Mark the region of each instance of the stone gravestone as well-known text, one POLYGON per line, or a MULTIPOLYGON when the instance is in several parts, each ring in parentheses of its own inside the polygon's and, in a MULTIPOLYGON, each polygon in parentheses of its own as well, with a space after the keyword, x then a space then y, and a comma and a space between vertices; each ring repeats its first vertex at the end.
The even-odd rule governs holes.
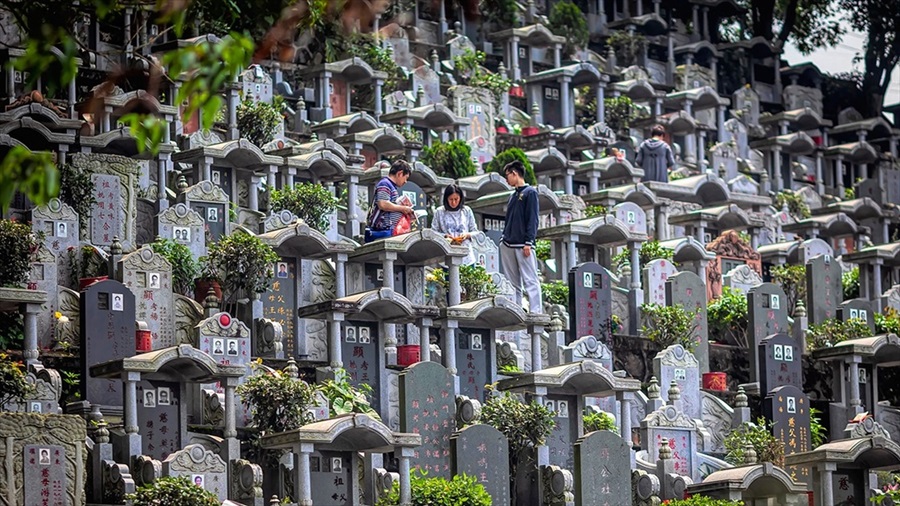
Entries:
POLYGON ((170 207, 158 215, 158 233, 159 237, 172 240, 189 248, 194 259, 197 260, 206 255, 206 246, 205 223, 203 217, 183 203, 178 203, 174 206, 170 207))
POLYGON ((227 467, 226 462, 218 455, 206 449, 200 444, 193 444, 171 454, 162 463, 163 476, 188 478, 193 484, 215 494, 220 502, 227 500, 229 489, 227 467))
POLYGON ((562 105, 560 101, 560 86, 556 82, 548 85, 546 84, 541 86, 542 95, 541 110, 541 122, 547 125, 551 125, 555 128, 560 128, 565 126, 561 124, 562 110, 562 105))
POLYGON ((495 379, 491 369, 494 348, 491 329, 460 328, 457 332, 456 362, 458 366, 459 384, 459 394, 484 402, 488 401, 488 393, 485 389, 485 385, 492 383, 495 379))
POLYGON ((570 270, 568 279, 569 287, 569 306, 572 311, 570 318, 570 335, 573 339, 588 335, 593 335, 601 342, 611 344, 612 335, 611 328, 612 306, 612 298, 609 272, 602 266, 594 262, 588 262, 577 265, 570 270))
POLYGON ((81 399, 95 405, 106 406, 122 406, 124 392, 121 380, 114 380, 90 377, 89 367, 105 362, 134 356, 136 352, 135 296, 124 284, 113 280, 104 280, 89 285, 80 294, 80 314, 81 386, 80 391, 81 399))
POLYGON ((833 258, 833 248, 825 241, 818 238, 802 241, 798 249, 798 259, 805 264, 820 255, 826 255, 833 258))
POLYGON ((747 264, 743 264, 727 272, 723 277, 723 285, 739 291, 744 294, 748 293, 751 289, 763 283, 763 278, 747 264))
POLYGON ((662 259, 657 259, 649 262, 643 267, 643 285, 645 296, 645 303, 661 305, 666 305, 666 295, 665 288, 667 280, 672 276, 678 273, 678 270, 670 260, 662 259))
POLYGON ((405 369, 400 376, 400 432, 421 434, 423 444, 417 448, 413 464, 419 469, 429 473, 429 476, 451 478, 450 438, 455 429, 456 408, 453 375, 441 365, 435 362, 419 362, 405 369))
MULTIPOLYGON (((227 365, 244 365, 248 371, 237 383, 241 385, 252 372, 250 367, 251 357, 251 342, 250 330, 244 323, 225 312, 221 312, 200 322, 197 327, 199 335, 198 348, 212 357, 218 364, 227 365)), ((235 412, 238 426, 245 426, 250 420, 250 412, 248 407, 242 403, 239 396, 235 394, 235 412)), ((201 388, 213 390, 224 400, 225 388, 218 383, 201 385, 201 388)))
POLYGON ((617 205, 613 208, 613 212, 618 220, 633 234, 647 234, 647 225, 646 214, 642 208, 631 202, 624 202, 617 205))
POLYGON ((413 76, 413 89, 417 94, 419 87, 422 87, 425 95, 425 104, 415 104, 419 106, 431 104, 439 104, 443 101, 440 92, 440 76, 428 65, 422 65, 415 69, 413 76))
POLYGON ((114 237, 118 237, 124 250, 132 250, 136 245, 137 202, 136 197, 139 183, 140 167, 139 162, 123 156, 104 154, 77 153, 72 156, 71 164, 90 173, 93 186, 92 193, 96 201, 90 217, 88 230, 91 243, 96 246, 111 246, 114 237))
POLYGON ((758 349, 760 369, 760 392, 767 393, 780 386, 791 385, 799 388, 803 386, 801 349, 790 335, 782 333, 770 336, 762 340, 758 349))
MULTIPOLYGON (((276 278, 273 283, 271 289, 262 296, 264 318, 280 323, 284 333, 285 351, 289 357, 296 356, 296 322, 295 311, 299 304, 297 303, 298 273, 297 258, 283 258, 276 265, 275 274, 276 278)), ((261 355, 260 350, 253 350, 254 355, 261 355)))
POLYGON ((547 438, 547 445, 549 449, 549 461, 551 465, 559 466, 567 470, 574 470, 575 465, 574 454, 574 445, 577 440, 579 432, 577 411, 578 407, 578 400, 576 396, 554 395, 548 395, 544 400, 546 408, 553 412, 553 418, 556 423, 551 433, 547 438))
POLYGON ((653 370, 661 385, 661 396, 664 401, 668 401, 668 389, 673 381, 678 385, 681 393, 682 409, 686 415, 694 419, 701 419, 702 409, 700 394, 700 374, 699 363, 695 357, 680 344, 675 344, 660 352, 653 360, 653 370))
MULTIPOLYGON (((809 399, 797 386, 787 385, 775 388, 766 396, 763 402, 763 414, 772 424, 773 435, 784 444, 784 455, 790 455, 810 451, 811 445, 809 399)), ((812 485, 812 477, 809 468, 804 466, 790 466, 785 469, 794 480, 808 485, 812 485)))
POLYGON ((344 361, 344 366, 351 384, 358 386, 365 383, 372 387, 372 393, 371 406, 380 406, 382 361, 378 341, 379 337, 377 324, 348 321, 343 325, 342 354, 344 361))
POLYGON ((312 491, 312 505, 349 505, 354 504, 352 500, 351 455, 345 452, 315 451, 310 455, 310 480, 312 491))
POLYGON ((483 266, 488 273, 500 273, 500 267, 499 249, 496 243, 486 233, 473 233, 471 244, 473 255, 478 265, 483 266))
POLYGON ((733 93, 733 102, 735 110, 743 111, 741 118, 745 125, 758 125, 760 114, 760 98, 756 91, 748 85, 739 89, 733 93))
POLYGON ((66 492, 67 488, 66 459, 64 447, 59 445, 25 445, 23 459, 24 487, 24 505, 29 506, 49 505, 68 506, 70 502, 66 492))
POLYGON ((671 276, 666 282, 665 290, 666 296, 666 305, 681 304, 687 311, 696 311, 694 331, 694 336, 697 343, 694 354, 698 361, 701 373, 709 371, 708 341, 707 300, 707 292, 704 282, 696 273, 684 271, 671 276))
POLYGON ((837 313, 839 321, 847 321, 856 318, 866 323, 873 335, 875 331, 875 312, 877 305, 865 299, 857 298, 842 302, 838 308, 837 313))
POLYGON ((733 141, 723 142, 715 144, 709 152, 711 167, 716 173, 721 175, 724 169, 723 179, 730 181, 739 175, 737 157, 737 143, 733 141))
POLYGON ((641 440, 648 450, 649 461, 654 463, 658 461, 660 444, 663 438, 667 439, 669 446, 673 451, 674 467, 675 472, 681 475, 689 476, 696 482, 700 481, 699 463, 697 453, 697 427, 695 422, 674 406, 666 405, 646 416, 641 422, 641 440))
MULTIPOLYGON (((780 286, 770 283, 762 283, 748 292, 748 323, 749 345, 751 350, 758 350, 760 342, 765 338, 773 334, 791 332, 788 326, 787 305, 787 300, 784 292, 780 286)), ((751 383, 759 380, 760 374, 757 353, 750 352, 750 365, 751 383)))
POLYGON ((240 75, 239 80, 242 86, 243 96, 245 99, 249 99, 255 102, 262 102, 271 104, 273 99, 273 91, 272 78, 264 68, 259 65, 252 65, 240 75))
POLYGON ((138 383, 137 392, 137 412, 142 444, 142 453, 158 460, 162 460, 181 448, 181 433, 182 427, 180 423, 181 396, 179 383, 143 380, 138 383))
POLYGON ((508 442, 506 437, 494 427, 484 424, 478 424, 468 426, 452 435, 451 440, 452 474, 457 475, 464 474, 474 477, 479 484, 483 485, 492 499, 492 503, 498 505, 507 505, 510 501, 510 490, 508 448, 508 442))
POLYGON ((885 310, 888 308, 892 308, 896 311, 900 311, 900 285, 895 284, 883 294, 882 298, 882 309, 885 310))
POLYGON ((472 156, 477 168, 492 160, 495 153, 495 140, 496 132, 494 126, 494 116, 495 112, 494 99, 490 92, 486 89, 463 86, 457 86, 450 89, 453 97, 454 110, 458 116, 467 117, 470 121, 465 134, 465 138, 472 149, 472 156))
MULTIPOLYGON (((52 199, 47 205, 33 209, 31 214, 32 226, 33 231, 45 233, 43 243, 48 250, 54 254, 57 260, 57 278, 63 286, 70 286, 71 270, 69 252, 70 248, 75 248, 79 245, 80 228, 80 220, 75 211, 69 206, 63 203, 58 199, 52 199)), ((47 292, 52 297, 54 295, 47 292)))
POLYGON ((749 146, 748 129, 740 120, 732 118, 726 121, 725 125, 725 129, 728 135, 735 143, 737 147, 737 152, 739 157, 745 159, 749 158, 749 146))
POLYGON ((144 247, 123 257, 120 263, 122 282, 134 293, 136 300, 136 319, 145 322, 151 332, 151 345, 153 350, 175 346, 174 301, 172 286, 172 266, 163 256, 153 252, 149 245, 144 247))
POLYGON ((631 484, 631 449, 624 439, 614 432, 602 430, 590 433, 579 439, 575 444, 575 504, 582 506, 632 506, 631 484))
MULTIPOLYGON (((183 195, 184 202, 204 219, 206 229, 210 234, 210 239, 215 242, 227 232, 230 219, 230 198, 222 188, 210 181, 202 181, 184 190, 183 195)), ((218 173, 227 173, 228 171, 213 172, 213 177, 218 173)))
POLYGON ((31 271, 28 279, 27 288, 47 292, 47 301, 43 307, 47 310, 37 313, 37 328, 38 344, 40 349, 50 348, 54 343, 54 331, 57 323, 53 313, 59 309, 58 296, 58 262, 56 256, 42 243, 38 248, 34 260, 31 264, 31 271))
POLYGON ((825 320, 836 317, 837 309, 843 299, 842 274, 840 262, 830 255, 819 255, 806 262, 807 299, 806 304, 809 325, 822 324, 825 320))

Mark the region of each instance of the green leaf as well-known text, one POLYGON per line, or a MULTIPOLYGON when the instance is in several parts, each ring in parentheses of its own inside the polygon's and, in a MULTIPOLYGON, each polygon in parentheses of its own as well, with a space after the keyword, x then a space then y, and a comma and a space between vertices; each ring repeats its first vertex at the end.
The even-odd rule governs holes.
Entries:
POLYGON ((34 152, 21 145, 10 149, 0 164, 0 207, 4 213, 8 210, 17 190, 22 192, 36 205, 43 205, 59 195, 59 173, 51 153, 43 152, 34 152))

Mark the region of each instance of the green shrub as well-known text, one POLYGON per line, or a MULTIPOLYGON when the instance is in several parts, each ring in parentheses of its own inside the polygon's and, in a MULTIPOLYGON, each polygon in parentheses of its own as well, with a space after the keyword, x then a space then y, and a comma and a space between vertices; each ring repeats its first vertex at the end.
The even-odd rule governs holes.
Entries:
POLYGON ((591 218, 599 216, 604 216, 608 213, 608 209, 602 205, 592 205, 586 207, 584 215, 585 215, 585 218, 591 218))
POLYGON ((788 314, 793 315, 797 302, 806 299, 806 267, 803 265, 789 265, 771 266, 770 273, 773 282, 778 284, 782 287, 787 297, 788 307, 788 314))
MULTIPOLYGON (((462 265, 460 268, 460 279, 461 301, 465 302, 487 297, 498 294, 499 290, 493 282, 493 278, 482 265, 462 265)), ((426 277, 426 281, 433 282, 441 286, 446 290, 449 290, 449 280, 445 271, 440 268, 432 270, 431 274, 426 277)))
POLYGON ((32 269, 32 262, 36 260, 36 255, 41 243, 38 235, 33 232, 30 226, 7 219, 0 219, 0 256, 3 260, 4 265, 0 272, 0 287, 7 287, 20 288, 28 279, 32 269))
POLYGON ((455 179, 476 175, 476 167, 472 158, 471 147, 463 140, 456 140, 444 143, 437 143, 432 146, 425 146, 419 159, 422 163, 428 166, 440 176, 455 179))
POLYGON ((900 335, 900 313, 892 307, 886 307, 882 313, 875 313, 874 318, 876 329, 876 334, 880 335, 881 334, 891 333, 900 335))
POLYGON ((34 388, 31 384, 26 381, 26 376, 23 364, 13 361, 6 353, 0 353, 0 407, 13 402, 19 402, 32 393, 34 388))
POLYGON ((498 367, 498 372, 503 374, 518 373, 524 372, 515 364, 503 364, 498 367))
MULTIPOLYGON (((502 75, 488 71, 483 66, 486 56, 485 52, 466 50, 463 54, 453 57, 454 66, 461 83, 469 86, 487 89, 493 94, 497 104, 501 102, 504 94, 508 92, 511 86, 511 81, 502 75)), ((493 124, 487 127, 492 128, 493 124)))
POLYGON ((842 273, 842 284, 844 300, 858 298, 860 293, 859 288, 859 266, 855 266, 850 270, 842 273))
POLYGON ((244 384, 240 385, 236 390, 243 403, 250 408, 253 424, 261 434, 270 434, 293 430, 313 421, 313 417, 309 410, 315 403, 315 388, 303 381, 292 377, 281 371, 261 372, 249 376, 244 384))
POLYGON ((748 335, 747 331, 748 321, 748 314, 747 297, 743 292, 727 287, 723 287, 720 297, 709 303, 707 312, 709 332, 709 340, 727 344, 735 344, 746 348, 748 344, 748 335))
POLYGON ((485 172, 494 172, 498 173, 502 176, 504 175, 503 170, 506 165, 511 162, 517 160, 521 161, 525 167, 525 182, 530 185, 535 186, 537 182, 532 165, 523 151, 518 148, 509 148, 497 154, 484 168, 485 172))
POLYGON ((724 441, 724 446, 727 452, 725 458, 726 462, 736 466, 744 465, 744 448, 749 442, 757 454, 757 463, 770 462, 778 466, 783 466, 784 460, 784 443, 774 437, 771 431, 771 427, 764 418, 759 418, 756 424, 745 422, 738 428, 727 435, 724 441))
POLYGON ((237 124, 241 137, 260 147, 273 140, 277 127, 283 122, 282 109, 282 102, 280 96, 276 96, 272 104, 254 101, 250 97, 246 97, 237 107, 237 124))
POLYGON ((237 232, 230 235, 225 236, 211 246, 206 261, 211 273, 222 283, 222 288, 228 294, 225 301, 236 301, 239 296, 249 297, 254 294, 266 292, 274 276, 274 264, 281 260, 271 247, 263 243, 257 236, 241 232, 237 232))
POLYGON ((835 318, 831 318, 818 325, 809 325, 806 334, 807 350, 812 351, 821 348, 833 346, 846 340, 867 337, 871 337, 872 333, 867 323, 861 319, 853 318, 843 322, 835 318))
POLYGON ((811 212, 806 201, 801 195, 789 190, 782 190, 775 195, 775 207, 780 211, 786 202, 788 207, 788 212, 794 219, 799 221, 811 217, 811 212))
MULTIPOLYGON (((633 103, 631 99, 626 96, 610 98, 604 99, 604 109, 605 113, 604 118, 606 123, 614 132, 619 133, 627 132, 633 122, 644 115, 641 109, 633 103)), ((615 33, 623 33, 619 31, 615 33)))
POLYGON ((596 431, 604 430, 616 432, 616 427, 615 420, 612 415, 601 411, 602 412, 593 412, 583 416, 583 431, 585 434, 596 431))
MULTIPOLYGON (((671 261, 674 255, 674 250, 660 246, 659 241, 653 240, 642 243, 639 255, 641 266, 645 266, 651 261, 659 259, 663 259, 671 261)), ((627 261, 630 262, 631 258, 629 248, 625 248, 612 258, 612 264, 619 268, 627 261)))
POLYGON ((127 499, 133 501, 133 506, 218 506, 219 502, 216 495, 192 483, 188 478, 182 476, 178 477, 162 477, 151 484, 140 487, 135 494, 128 494, 127 499))
POLYGON ((64 203, 70 206, 78 215, 81 230, 87 230, 91 213, 97 202, 93 191, 94 187, 90 172, 76 167, 70 164, 59 165, 60 179, 60 190, 59 199, 64 203))
POLYGON ((693 351, 698 344, 695 334, 697 326, 696 318, 698 310, 689 311, 679 304, 668 306, 653 304, 641 304, 641 313, 645 323, 641 331, 644 336, 664 348, 676 344, 681 344, 687 351, 693 351))
POLYGON ((535 466, 531 450, 545 444, 546 439, 552 432, 556 424, 551 411, 541 404, 533 401, 527 404, 521 401, 519 397, 507 391, 489 398, 482 408, 481 422, 492 426, 505 435, 508 441, 511 490, 515 490, 515 479, 518 467, 522 465, 535 466))
POLYGON ((827 438, 827 428, 823 425, 821 420, 818 416, 822 414, 820 410, 810 407, 810 431, 812 450, 825 443, 827 438))
POLYGON ((554 34, 565 37, 567 42, 564 50, 566 55, 571 55, 579 48, 585 47, 589 38, 589 33, 587 21, 585 15, 579 7, 570 1, 567 0, 554 4, 550 12, 549 19, 549 27, 554 34))
POLYGON ((552 242, 547 240, 536 240, 535 251, 536 258, 540 261, 549 261, 552 257, 552 242))
POLYGON ((366 414, 376 419, 380 420, 379 416, 370 404, 368 399, 372 392, 372 386, 362 382, 357 389, 350 383, 348 374, 343 368, 334 370, 334 378, 326 381, 317 388, 329 403, 329 414, 333 417, 351 413, 359 413, 366 414))
POLYGON ((325 186, 308 182, 302 182, 286 188, 271 191, 270 205, 273 212, 288 210, 314 229, 324 233, 329 229, 329 217, 337 208, 339 200, 325 186))
POLYGON ((545 303, 562 305, 568 307, 569 303, 569 287, 567 283, 563 281, 553 281, 548 283, 542 283, 541 286, 542 298, 545 303))
POLYGON ((615 30, 608 38, 606 42, 608 46, 613 46, 617 60, 616 64, 622 67, 627 67, 638 63, 638 56, 641 55, 648 42, 647 38, 638 32, 630 33, 625 30, 615 30))
POLYGON ((193 257, 189 248, 183 244, 174 241, 169 239, 159 239, 150 245, 154 252, 164 257, 172 265, 173 271, 173 290, 182 295, 189 296, 193 295, 194 281, 200 273, 199 264, 193 257))
MULTIPOLYGON (((492 498, 474 476, 456 475, 449 480, 439 477, 428 478, 425 472, 417 470, 411 474, 410 478, 412 506, 491 506, 492 498)), ((377 502, 375 506, 396 506, 400 505, 399 488, 399 483, 395 482, 391 491, 377 502)))
POLYGON ((20 350, 24 349, 24 315, 17 310, 12 311, 6 311, 0 312, 0 350, 9 350, 13 349, 20 350))

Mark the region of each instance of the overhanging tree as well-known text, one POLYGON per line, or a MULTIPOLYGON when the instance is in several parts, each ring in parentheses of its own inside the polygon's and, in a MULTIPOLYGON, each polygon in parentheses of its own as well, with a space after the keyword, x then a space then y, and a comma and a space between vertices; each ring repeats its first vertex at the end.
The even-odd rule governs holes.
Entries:
POLYGON ((891 81, 891 73, 900 63, 900 14, 896 0, 839 0, 841 8, 852 15, 846 16, 853 29, 866 33, 863 59, 865 66, 862 78, 862 95, 867 98, 868 116, 880 116, 886 93, 891 81))

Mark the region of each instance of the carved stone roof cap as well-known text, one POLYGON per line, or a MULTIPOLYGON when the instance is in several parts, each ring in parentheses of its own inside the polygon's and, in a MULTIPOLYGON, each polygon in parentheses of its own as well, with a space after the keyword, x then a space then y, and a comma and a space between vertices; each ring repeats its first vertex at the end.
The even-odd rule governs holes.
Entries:
POLYGON ((264 436, 261 441, 263 447, 268 449, 291 448, 304 444, 314 444, 318 449, 336 451, 357 451, 383 453, 402 447, 415 447, 421 445, 421 436, 417 434, 395 433, 380 421, 364 414, 350 414, 315 422, 291 431, 264 436))
POLYGON ((687 487, 687 492, 697 494, 709 491, 734 490, 746 491, 751 489, 756 480, 766 478, 773 480, 780 485, 781 490, 772 492, 772 496, 780 496, 785 493, 806 495, 806 485, 792 480, 789 474, 782 469, 773 465, 772 463, 765 463, 725 469, 712 473, 704 479, 702 483, 694 484, 687 487))
POLYGON ((639 381, 631 378, 618 377, 600 364, 588 360, 553 367, 499 381, 498 390, 531 391, 538 387, 547 387, 548 394, 559 393, 599 396, 609 396, 619 392, 635 392, 640 391, 641 386, 639 381))
POLYGON ((878 468, 900 465, 900 446, 888 438, 880 435, 851 439, 845 439, 826 443, 809 452, 794 454, 785 457, 785 465, 816 464, 826 462, 832 462, 840 464, 857 463, 864 463, 863 468, 878 468))
POLYGON ((101 378, 120 378, 123 372, 134 372, 141 373, 143 379, 157 379, 183 381, 199 383, 219 379, 223 377, 239 377, 246 373, 246 366, 231 366, 219 365, 214 358, 200 350, 189 345, 185 344, 157 350, 127 358, 106 362, 90 367, 90 373, 92 377, 101 378))
POLYGON ((465 246, 453 245, 442 235, 429 228, 397 236, 393 236, 368 243, 355 249, 349 258, 356 262, 377 261, 379 256, 386 252, 395 252, 401 265, 428 265, 435 261, 443 262, 448 257, 463 257, 468 254, 468 250, 465 246))
POLYGON ((643 242, 648 240, 648 235, 635 232, 631 232, 626 224, 612 213, 605 215, 577 220, 557 226, 545 228, 538 231, 538 238, 554 240, 575 236, 579 236, 579 241, 583 243, 587 242, 595 245, 608 246, 631 242, 643 242))
POLYGON ((526 321, 526 313, 522 307, 504 296, 495 296, 475 300, 445 308, 441 310, 441 317, 467 322, 467 326, 479 328, 502 329, 523 329, 526 321))

